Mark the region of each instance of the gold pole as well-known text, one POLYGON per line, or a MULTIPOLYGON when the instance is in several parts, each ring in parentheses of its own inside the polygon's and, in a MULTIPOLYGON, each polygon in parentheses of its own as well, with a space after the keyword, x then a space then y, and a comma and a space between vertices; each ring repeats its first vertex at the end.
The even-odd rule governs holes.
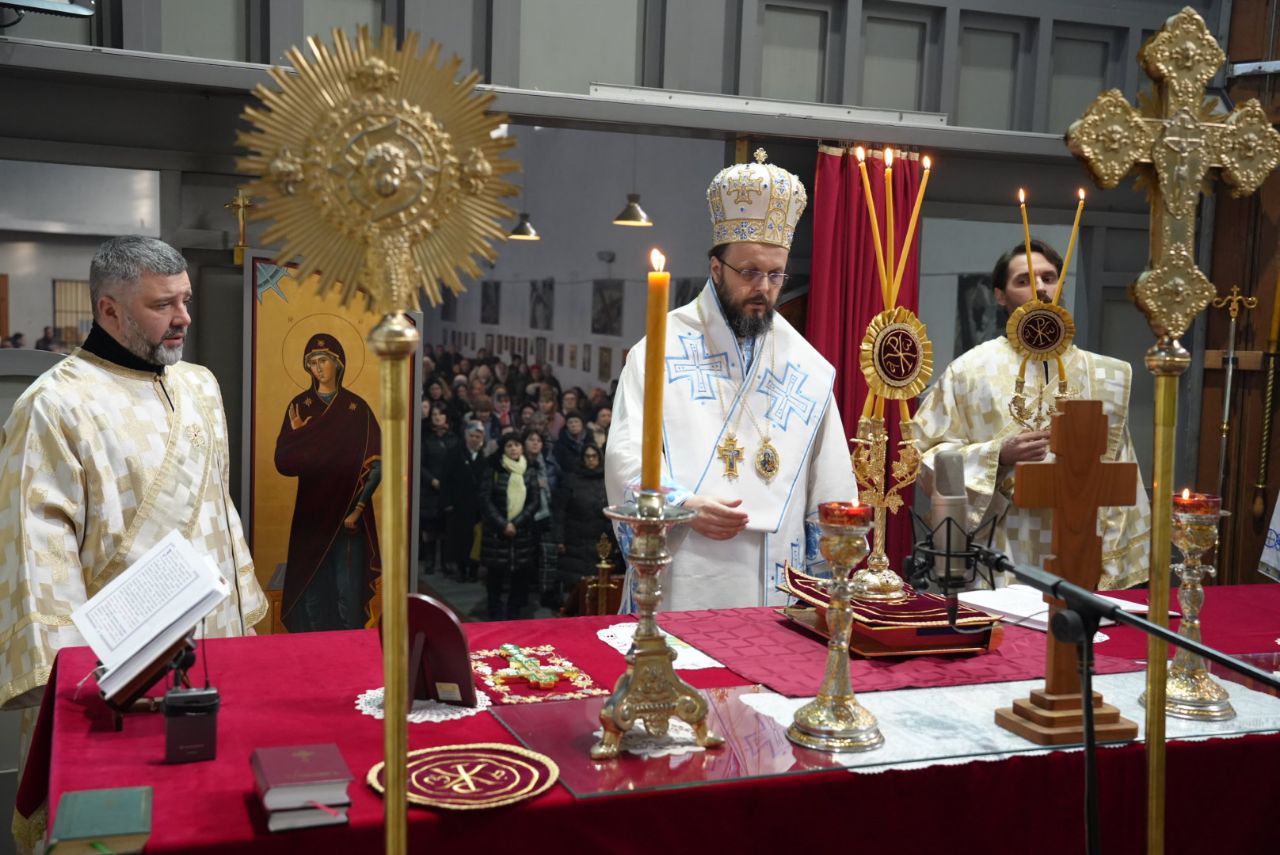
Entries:
MULTIPOLYGON (((1155 378, 1155 396, 1152 492, 1152 521, 1149 578, 1149 619, 1162 627, 1168 627, 1168 616, 1175 437, 1179 377, 1190 365, 1190 356, 1176 339, 1164 336, 1146 354, 1145 363, 1155 378)), ((1147 783, 1148 855, 1162 855, 1164 848, 1165 816, 1165 734, 1166 714, 1167 642, 1151 635, 1148 639, 1145 732, 1147 760, 1147 783)))
POLYGON ((368 337, 372 349, 379 356, 382 406, 382 477, 379 527, 382 550, 382 631, 384 682, 385 838, 387 855, 403 855, 407 850, 407 749, 408 669, 407 610, 408 570, 406 509, 408 505, 408 416, 409 356, 415 353, 419 334, 406 315, 398 313, 386 315, 368 337))

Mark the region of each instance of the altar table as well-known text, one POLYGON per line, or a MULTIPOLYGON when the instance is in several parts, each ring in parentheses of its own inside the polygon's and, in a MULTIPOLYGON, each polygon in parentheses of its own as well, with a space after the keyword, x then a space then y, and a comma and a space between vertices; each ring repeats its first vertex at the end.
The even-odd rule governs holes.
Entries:
MULTIPOLYGON (((354 710, 358 694, 381 685, 381 656, 376 631, 354 631, 214 640, 204 645, 194 677, 202 678, 205 661, 222 696, 216 760, 186 765, 163 764, 163 718, 158 714, 131 714, 117 733, 91 679, 78 686, 94 662, 87 647, 62 651, 43 708, 50 738, 34 747, 24 792, 48 792, 51 815, 63 791, 148 784, 155 788, 153 831, 146 853, 381 852, 383 801, 364 782, 365 772, 382 758, 382 722, 354 710), (255 792, 248 756, 258 746, 336 742, 354 773, 349 825, 269 834, 255 792)), ((824 849, 838 836, 860 851, 900 852, 1077 853, 1083 850, 1082 753, 1061 752, 866 774, 840 770, 576 799, 561 785, 531 801, 487 811, 409 810, 410 851, 747 853, 786 848, 824 849)), ((1280 852, 1271 795, 1280 760, 1280 734, 1170 743, 1167 756, 1167 853, 1280 852)), ((502 643, 549 644, 609 689, 625 667, 622 657, 595 637, 598 630, 627 618, 608 616, 465 625, 473 649, 498 648, 502 643)), ((1280 652, 1280 585, 1209 588, 1204 640, 1238 654, 1280 652)), ((1138 853, 1145 849, 1145 755, 1141 744, 1099 750, 1102 837, 1107 852, 1138 853)), ((519 743, 513 735, 488 712, 456 722, 409 725, 409 749, 473 742, 519 743)), ((1145 648, 1135 630, 1111 626, 1098 654, 1139 658, 1145 648)), ((679 672, 699 689, 749 683, 727 667, 679 672)), ((770 625, 778 619, 770 609, 738 610, 770 625)))

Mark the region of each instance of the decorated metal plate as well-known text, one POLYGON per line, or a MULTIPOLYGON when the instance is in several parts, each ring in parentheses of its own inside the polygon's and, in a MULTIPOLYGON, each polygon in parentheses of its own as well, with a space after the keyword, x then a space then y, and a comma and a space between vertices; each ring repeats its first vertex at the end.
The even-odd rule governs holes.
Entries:
POLYGON ((1006 327, 1006 336, 1014 348, 1024 357, 1045 360, 1061 357, 1071 345, 1075 330, 1072 317, 1066 309, 1058 305, 1038 300, 1029 300, 1012 313, 1006 327))
POLYGON ((879 397, 898 400, 914 398, 925 388, 932 374, 932 346, 926 334, 926 327, 913 312, 903 307, 897 307, 877 314, 870 322, 860 348, 860 366, 870 388, 879 397))
MULTIPOLYGON (((517 746, 498 743, 478 743, 435 747, 408 752, 407 770, 409 778, 407 798, 410 803, 455 810, 471 810, 495 807, 533 798, 549 789, 559 778, 559 768, 549 757, 517 746)), ((367 783, 380 794, 385 792, 384 763, 380 762, 371 768, 367 776, 367 783)))

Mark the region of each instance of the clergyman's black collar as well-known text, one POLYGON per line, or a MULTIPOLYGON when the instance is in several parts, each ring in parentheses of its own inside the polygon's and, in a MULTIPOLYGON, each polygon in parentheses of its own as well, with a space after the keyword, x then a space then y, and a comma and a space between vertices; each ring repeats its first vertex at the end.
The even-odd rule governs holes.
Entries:
POLYGON ((153 363, 143 359, 127 349, 94 321, 82 348, 86 351, 100 358, 129 369, 152 372, 158 375, 164 375, 165 366, 153 363))

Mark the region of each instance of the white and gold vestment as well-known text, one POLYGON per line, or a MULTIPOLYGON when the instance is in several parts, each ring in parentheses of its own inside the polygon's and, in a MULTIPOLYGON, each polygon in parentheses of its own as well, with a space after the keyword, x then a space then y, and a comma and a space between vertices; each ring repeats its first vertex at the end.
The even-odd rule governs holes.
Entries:
MULTIPOLYGON (((669 502, 681 503, 692 495, 743 500, 739 509, 750 515, 746 529, 729 540, 711 540, 685 526, 673 530, 668 541, 673 553, 671 570, 664 582, 663 609, 684 610, 783 604, 788 597, 777 589, 785 577, 784 565, 803 566, 806 554, 805 517, 825 501, 852 501, 858 496, 845 432, 833 393, 835 370, 781 315, 774 316, 771 330, 756 339, 754 359, 749 358, 727 324, 710 281, 695 301, 670 313, 665 350, 666 379, 663 414, 663 473, 669 502), (777 473, 766 480, 752 463, 766 439, 775 450, 777 473), (736 475, 729 475, 720 452, 727 436, 736 436, 743 449, 736 475)), ((631 349, 620 377, 606 457, 606 487, 611 505, 626 501, 640 474, 645 349, 650 344, 644 339, 631 349)))
POLYGON ((206 368, 181 362, 159 373, 125 368, 80 349, 41 376, 21 397, 0 433, 0 684, 0 706, 12 708, 37 706, 59 648, 86 643, 71 622, 70 614, 171 530, 176 530, 217 564, 233 592, 204 622, 208 637, 241 635, 266 615, 267 607, 229 490, 229 459, 225 416, 216 380, 206 368))
MULTIPOLYGON (((978 345, 956 359, 926 392, 915 417, 917 443, 922 453, 926 475, 921 479, 928 490, 935 456, 943 450, 957 450, 963 455, 968 508, 967 528, 971 531, 989 519, 1008 512, 1003 524, 996 525, 992 546, 1018 563, 1042 567, 1044 558, 1051 553, 1051 510, 1012 507, 1013 467, 998 463, 1002 442, 1024 430, 1010 415, 1009 406, 1022 358, 1003 336, 978 345)), ((1136 460, 1127 422, 1132 369, 1128 363, 1082 350, 1072 345, 1063 357, 1073 399, 1101 400, 1109 425, 1106 461, 1130 462, 1136 460)), ((1150 531, 1150 505, 1139 474, 1138 503, 1131 507, 1109 507, 1099 510, 1099 529, 1102 539, 1104 573, 1098 585, 1103 589, 1125 588, 1146 581, 1150 531)), ((1031 408, 1042 402, 1051 408, 1057 384, 1056 371, 1048 378, 1038 362, 1028 365, 1025 394, 1031 408)))

